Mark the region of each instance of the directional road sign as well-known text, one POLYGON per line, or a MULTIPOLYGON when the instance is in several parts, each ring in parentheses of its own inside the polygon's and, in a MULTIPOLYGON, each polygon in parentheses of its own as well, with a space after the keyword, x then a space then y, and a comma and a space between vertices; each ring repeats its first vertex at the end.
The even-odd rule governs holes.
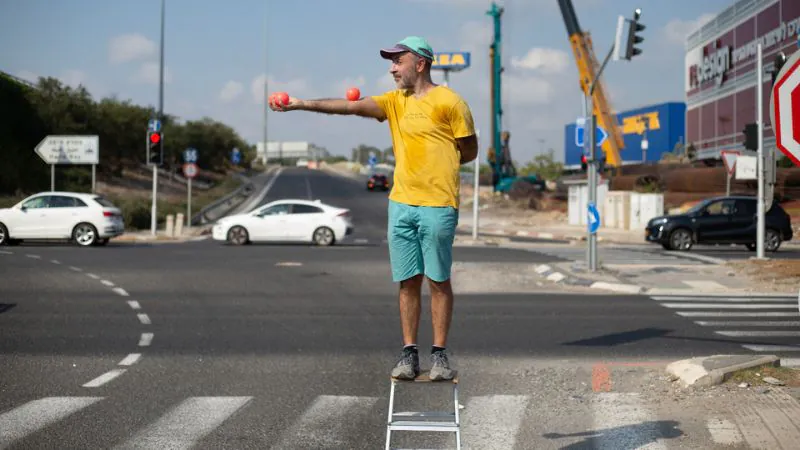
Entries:
POLYGON ((790 56, 776 78, 770 97, 770 118, 776 138, 776 146, 783 153, 796 165, 800 166, 800 50, 790 56))
POLYGON ((239 149, 237 148, 233 148, 231 154, 231 160, 233 164, 239 164, 241 161, 241 153, 239 149))
POLYGON ((183 155, 185 163, 195 163, 198 161, 198 157, 197 150, 193 148, 189 148, 184 151, 183 155))
POLYGON ((197 175, 198 171, 198 167, 196 164, 192 163, 187 163, 183 165, 183 173, 186 178, 193 178, 197 175))
POLYGON ((35 148, 35 152, 48 164, 81 164, 94 165, 99 164, 99 136, 81 136, 59 135, 52 135, 44 138, 35 148))
POLYGON ((590 234, 595 234, 600 226, 600 217, 599 212, 596 207, 594 203, 589 203, 587 209, 587 222, 590 234))
POLYGON ((148 123, 148 131, 153 132, 157 132, 161 130, 161 121, 157 119, 150 119, 148 123))
MULTIPOLYGON (((581 147, 585 147, 585 125, 586 121, 585 118, 579 118, 576 120, 575 137, 576 146, 581 147)), ((599 147, 605 142, 608 137, 608 132, 601 127, 597 126, 596 129, 596 145, 599 147)))
POLYGON ((370 153, 368 161, 368 163, 370 167, 374 167, 377 163, 377 158, 375 154, 376 153, 370 153))

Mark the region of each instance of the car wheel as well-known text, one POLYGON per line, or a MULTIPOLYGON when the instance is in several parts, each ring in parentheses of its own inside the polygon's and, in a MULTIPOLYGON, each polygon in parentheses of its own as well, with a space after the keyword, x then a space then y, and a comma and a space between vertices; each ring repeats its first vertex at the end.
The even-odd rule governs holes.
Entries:
POLYGON ((757 244, 753 243, 748 243, 747 245, 746 243, 746 248, 750 251, 756 251, 757 249, 757 244))
POLYGON ((669 243, 661 243, 662 247, 666 250, 671 250, 671 247, 669 243))
POLYGON ((233 226, 228 232, 227 240, 231 243, 237 245, 243 245, 249 243, 249 233, 244 227, 240 226, 233 226))
POLYGON ((333 231, 327 227, 320 227, 314 231, 313 238, 313 242, 317 245, 324 246, 328 246, 334 244, 335 238, 333 231))
POLYGON ((103 239, 99 239, 95 242, 95 246, 104 246, 108 244, 109 240, 109 238, 105 238, 103 239))
POLYGON ((766 229, 765 234, 764 247, 766 251, 775 252, 777 251, 781 244, 781 239, 780 235, 776 230, 772 229, 766 229))
POLYGON ((681 228, 672 232, 670 236, 670 245, 671 249, 675 250, 686 251, 690 250, 693 244, 692 239, 691 233, 687 229, 681 228))
POLYGON ((9 245, 10 240, 8 236, 8 231, 4 224, 0 223, 0 246, 5 245, 9 245))
POLYGON ((85 247, 92 246, 98 241, 98 234, 96 228, 92 224, 86 223, 79 223, 73 230, 72 236, 73 240, 77 245, 85 247))

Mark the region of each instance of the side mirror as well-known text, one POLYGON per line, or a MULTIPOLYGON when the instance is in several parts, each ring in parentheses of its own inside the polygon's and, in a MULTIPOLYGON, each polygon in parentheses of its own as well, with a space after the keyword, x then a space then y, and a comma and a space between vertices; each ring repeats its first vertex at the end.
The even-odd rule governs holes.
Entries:
POLYGON ((20 206, 20 210, 23 212, 26 212, 28 208, 27 207, 23 205, 24 206, 20 206))

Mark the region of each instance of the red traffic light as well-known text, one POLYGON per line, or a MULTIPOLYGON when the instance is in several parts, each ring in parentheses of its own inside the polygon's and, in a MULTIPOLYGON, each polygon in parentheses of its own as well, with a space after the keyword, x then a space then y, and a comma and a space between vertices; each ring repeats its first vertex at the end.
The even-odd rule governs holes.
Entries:
POLYGON ((156 144, 160 142, 161 138, 160 133, 154 133, 150 134, 150 139, 151 143, 156 144))
POLYGON ((587 163, 587 159, 586 155, 582 155, 581 157, 581 161, 584 165, 585 164, 587 163))

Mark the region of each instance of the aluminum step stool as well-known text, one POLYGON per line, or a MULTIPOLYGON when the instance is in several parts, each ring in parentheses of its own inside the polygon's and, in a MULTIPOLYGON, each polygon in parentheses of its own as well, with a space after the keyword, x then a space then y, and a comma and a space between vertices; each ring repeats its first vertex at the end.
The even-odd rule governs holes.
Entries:
POLYGON ((391 378, 391 385, 385 450, 391 450, 390 444, 392 431, 413 431, 446 432, 455 433, 457 450, 461 450, 461 443, 458 392, 458 371, 454 372, 454 377, 450 380, 432 381, 429 376, 429 371, 423 371, 414 380, 391 378), (394 412, 394 405, 395 389, 398 383, 416 383, 451 384, 453 388, 453 412, 441 411, 434 411, 430 412, 416 411, 394 412), (431 421, 426 418, 437 418, 443 420, 431 421))

